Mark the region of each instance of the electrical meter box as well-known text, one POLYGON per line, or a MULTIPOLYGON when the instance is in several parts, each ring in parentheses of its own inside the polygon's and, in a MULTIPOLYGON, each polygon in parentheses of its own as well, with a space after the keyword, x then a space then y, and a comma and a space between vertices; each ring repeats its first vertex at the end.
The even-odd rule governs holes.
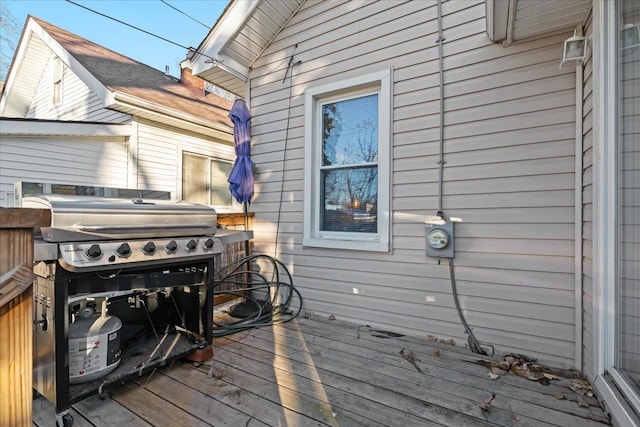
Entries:
POLYGON ((454 223, 449 221, 441 220, 430 222, 426 222, 426 255, 431 257, 454 258, 454 223))

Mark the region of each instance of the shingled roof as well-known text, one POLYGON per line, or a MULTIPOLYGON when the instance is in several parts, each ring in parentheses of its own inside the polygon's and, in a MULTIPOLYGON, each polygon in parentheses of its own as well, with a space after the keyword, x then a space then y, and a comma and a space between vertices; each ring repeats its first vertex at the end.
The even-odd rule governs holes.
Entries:
POLYGON ((233 126, 228 117, 231 101, 213 94, 198 93, 176 79, 158 70, 113 51, 40 19, 35 17, 30 17, 38 24, 58 43, 66 50, 88 71, 111 92, 120 93, 200 118, 228 126, 233 126))

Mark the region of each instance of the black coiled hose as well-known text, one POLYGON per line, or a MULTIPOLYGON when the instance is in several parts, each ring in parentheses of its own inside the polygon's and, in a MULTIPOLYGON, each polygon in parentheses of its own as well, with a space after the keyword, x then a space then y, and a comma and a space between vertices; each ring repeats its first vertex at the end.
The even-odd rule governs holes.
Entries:
POLYGON ((294 319, 300 314, 302 307, 302 297, 299 291, 294 287, 292 277, 285 265, 280 261, 268 255, 258 254, 248 256, 237 260, 229 264, 216 273, 214 281, 214 295, 232 295, 245 298, 248 303, 255 305, 255 313, 243 319, 222 324, 214 320, 212 333, 213 337, 219 337, 256 327, 285 323, 294 319), (262 260, 271 264, 270 278, 252 268, 254 261, 262 260), (216 290, 221 283, 240 285, 230 290, 216 290), (258 300, 252 296, 254 291, 263 291, 266 295, 264 300, 258 300), (292 312, 289 307, 293 299, 298 298, 298 306, 296 311, 292 312), (284 290, 283 300, 279 302, 280 293, 284 290))

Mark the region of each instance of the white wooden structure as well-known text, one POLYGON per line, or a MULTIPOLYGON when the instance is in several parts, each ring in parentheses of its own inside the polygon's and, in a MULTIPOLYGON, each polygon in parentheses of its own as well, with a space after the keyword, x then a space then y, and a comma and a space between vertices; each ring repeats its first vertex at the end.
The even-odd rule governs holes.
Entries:
POLYGON ((454 306, 447 264, 425 256, 425 222, 441 208, 455 220, 455 273, 462 311, 480 342, 501 352, 517 352, 534 356, 551 365, 578 368, 592 379, 620 425, 633 425, 640 410, 639 372, 640 271, 638 185, 639 48, 618 38, 622 26, 632 34, 640 21, 638 1, 567 0, 383 1, 306 1, 234 0, 198 49, 192 72, 245 97, 252 111, 252 154, 257 166, 257 191, 252 204, 256 251, 277 256, 288 265, 305 299, 305 311, 401 332, 467 340, 454 306), (389 178, 378 183, 378 210, 378 221, 388 221, 388 235, 383 222, 378 222, 378 234, 364 236, 378 243, 387 238, 388 245, 361 245, 360 235, 318 232, 323 194, 317 181, 323 176, 318 140, 328 143, 317 129, 329 130, 317 110, 362 95, 378 96, 378 114, 391 117, 388 134, 381 125, 378 142, 389 150, 367 165, 390 170, 389 178), (589 56, 576 67, 559 68, 563 43, 575 33, 588 35, 589 56), (439 207, 439 161, 444 161, 441 200, 439 207), (624 170, 625 187, 618 189, 616 170, 624 170))
MULTIPOLYGON (((183 199, 183 157, 184 153, 230 166, 235 156, 233 148, 232 125, 227 116, 231 101, 204 91, 204 81, 190 76, 188 60, 179 80, 34 17, 30 17, 26 24, 0 99, 0 206, 16 206, 20 195, 15 193, 17 181, 47 185, 75 185, 152 190, 170 192, 173 198, 183 199)), ((233 204, 219 208, 233 210, 233 204)))

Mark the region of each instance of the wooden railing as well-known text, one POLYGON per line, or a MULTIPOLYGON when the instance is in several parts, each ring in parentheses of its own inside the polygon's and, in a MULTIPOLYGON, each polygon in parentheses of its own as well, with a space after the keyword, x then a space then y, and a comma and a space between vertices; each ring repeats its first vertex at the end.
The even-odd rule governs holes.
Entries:
POLYGON ((32 368, 33 346, 32 336, 33 282, 33 228, 50 224, 50 210, 6 208, 0 208, 0 345, 2 349, 0 353, 0 426, 32 426, 32 368))

